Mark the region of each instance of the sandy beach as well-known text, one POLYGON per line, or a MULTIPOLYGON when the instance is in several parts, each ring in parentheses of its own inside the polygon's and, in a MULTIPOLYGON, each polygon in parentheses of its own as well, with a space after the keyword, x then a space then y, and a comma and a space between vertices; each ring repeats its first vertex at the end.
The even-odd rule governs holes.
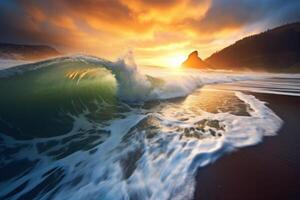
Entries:
POLYGON ((230 200, 237 199, 249 200, 258 199, 264 200, 269 199, 300 199, 300 173, 299 169, 300 165, 300 136, 299 131, 300 117, 300 97, 266 94, 253 94, 260 100, 267 102, 269 107, 285 122, 277 136, 264 138, 263 142, 257 145, 246 148, 238 149, 237 151, 223 157, 213 164, 200 169, 198 171, 196 178, 197 183, 194 195, 194 199, 203 199, 207 200, 216 199, 230 200))

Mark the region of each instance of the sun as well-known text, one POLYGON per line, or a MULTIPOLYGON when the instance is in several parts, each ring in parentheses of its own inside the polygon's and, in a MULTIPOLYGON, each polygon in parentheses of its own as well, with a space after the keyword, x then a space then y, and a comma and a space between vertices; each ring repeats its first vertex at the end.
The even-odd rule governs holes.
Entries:
POLYGON ((175 53, 173 52, 174 53, 162 54, 154 59, 147 59, 143 60, 145 64, 146 62, 147 64, 148 65, 157 66, 169 68, 174 68, 180 69, 180 68, 182 64, 187 58, 186 53, 178 52, 175 53))
POLYGON ((163 65, 167 67, 176 68, 182 67, 181 66, 181 64, 186 60, 186 56, 181 54, 176 54, 178 55, 167 56, 163 61, 163 65))

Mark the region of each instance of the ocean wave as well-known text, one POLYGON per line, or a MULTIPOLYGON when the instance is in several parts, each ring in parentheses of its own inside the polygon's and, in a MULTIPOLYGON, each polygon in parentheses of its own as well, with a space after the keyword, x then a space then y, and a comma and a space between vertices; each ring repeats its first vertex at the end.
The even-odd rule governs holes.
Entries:
MULTIPOLYGON (((51 69, 53 73, 62 74, 69 70, 69 73, 77 69, 85 69, 87 70, 80 74, 81 78, 88 74, 89 74, 88 70, 94 70, 98 68, 104 68, 110 71, 115 78, 117 82, 118 97, 127 102, 137 102, 161 99, 167 99, 185 96, 197 89, 205 84, 219 83, 253 79, 254 76, 239 75, 235 74, 231 75, 219 75, 215 74, 212 76, 208 74, 201 75, 201 73, 179 75, 175 77, 166 76, 161 78, 158 74, 151 76, 141 73, 137 65, 135 64, 133 56, 130 53, 115 62, 110 61, 96 57, 90 56, 78 55, 67 57, 62 57, 34 63, 22 65, 8 69, 0 71, 0 78, 16 78, 21 77, 24 79, 30 75, 35 74, 35 76, 46 76, 47 71, 45 69, 51 69)), ((58 80, 47 80, 49 81, 53 81, 52 84, 56 85, 58 80)))
POLYGON ((7 199, 152 199, 191 199, 194 191, 194 176, 198 168, 214 162, 221 156, 238 148, 256 144, 262 141, 263 137, 275 135, 282 124, 282 120, 262 102, 252 96, 238 92, 230 94, 228 99, 221 95, 212 97, 219 100, 213 111, 205 110, 201 105, 209 93, 196 89, 207 84, 253 79, 253 76, 232 74, 182 73, 173 75, 154 72, 141 72, 134 62, 131 54, 115 62, 89 56, 76 56, 57 58, 40 62, 23 65, 0 71, 0 91, 2 95, 0 102, 0 169, 2 177, 0 181, 0 198, 7 199), (224 109, 218 107, 229 103, 224 109), (190 102, 189 97, 195 100, 190 102))

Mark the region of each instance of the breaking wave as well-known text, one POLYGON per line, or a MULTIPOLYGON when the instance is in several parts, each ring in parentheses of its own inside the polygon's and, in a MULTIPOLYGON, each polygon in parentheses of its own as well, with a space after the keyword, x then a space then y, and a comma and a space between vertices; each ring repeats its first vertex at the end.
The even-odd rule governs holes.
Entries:
MULTIPOLYGON (((0 170, 3 177, 0 181, 0 197, 6 199, 187 199, 192 198, 194 187, 194 176, 198 168, 213 162, 219 157, 236 149, 261 142, 264 136, 275 135, 282 123, 281 119, 262 102, 252 96, 240 92, 229 93, 227 97, 217 96, 213 98, 224 102, 218 103, 217 111, 205 110, 199 101, 209 95, 195 90, 206 84, 248 79, 252 77, 230 75, 208 76, 204 74, 182 74, 175 77, 147 75, 140 72, 131 55, 114 62, 90 56, 78 56, 64 57, 20 66, 0 71, 0 91, 2 95, 0 101, 0 170), (177 98, 189 95, 188 98, 177 98)), ((214 95, 222 95, 213 91, 214 95)))

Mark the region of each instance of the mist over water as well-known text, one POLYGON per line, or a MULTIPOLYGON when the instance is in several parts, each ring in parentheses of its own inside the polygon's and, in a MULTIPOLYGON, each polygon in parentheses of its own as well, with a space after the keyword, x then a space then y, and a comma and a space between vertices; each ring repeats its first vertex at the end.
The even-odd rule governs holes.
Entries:
POLYGON ((187 199, 192 198, 194 187, 194 176, 198 168, 214 162, 221 156, 234 150, 261 142, 264 136, 274 136, 282 124, 281 119, 262 102, 251 95, 240 92, 217 91, 205 85, 210 84, 246 80, 252 80, 258 77, 232 74, 188 73, 169 74, 161 72, 157 77, 155 70, 139 69, 131 56, 112 62, 95 57, 81 56, 71 56, 16 67, 0 71, 0 91, 3 96, 0 101, 0 169, 2 176, 0 183, 0 197, 6 199, 187 199))

